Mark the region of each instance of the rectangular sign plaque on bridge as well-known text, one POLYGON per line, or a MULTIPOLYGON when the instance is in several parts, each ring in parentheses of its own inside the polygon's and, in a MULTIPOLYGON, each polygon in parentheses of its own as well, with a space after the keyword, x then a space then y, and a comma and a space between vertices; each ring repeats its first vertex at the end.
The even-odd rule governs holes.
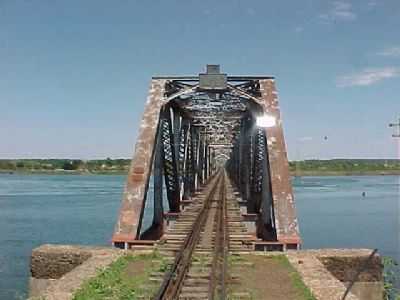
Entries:
POLYGON ((225 74, 199 74, 199 88, 205 90, 226 90, 227 88, 227 75, 225 74))
POLYGON ((206 73, 199 74, 199 88, 203 90, 226 90, 227 88, 227 75, 225 74, 220 73, 220 66, 218 65, 207 65, 206 73))

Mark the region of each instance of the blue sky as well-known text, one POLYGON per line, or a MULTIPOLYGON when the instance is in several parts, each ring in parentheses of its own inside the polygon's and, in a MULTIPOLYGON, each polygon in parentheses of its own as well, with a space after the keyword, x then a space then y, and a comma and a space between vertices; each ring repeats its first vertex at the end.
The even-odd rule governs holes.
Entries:
POLYGON ((288 1, 104 1, 98 0, 40 1, 0 0, 0 158, 45 157, 95 158, 116 157, 131 157, 151 75, 196 74, 203 70, 205 63, 220 63, 223 71, 233 75, 264 74, 276 76, 287 143, 290 159, 347 157, 370 158, 398 157, 395 143, 387 124, 400 116, 400 4, 398 0, 376 1, 363 0, 355 1, 288 1))

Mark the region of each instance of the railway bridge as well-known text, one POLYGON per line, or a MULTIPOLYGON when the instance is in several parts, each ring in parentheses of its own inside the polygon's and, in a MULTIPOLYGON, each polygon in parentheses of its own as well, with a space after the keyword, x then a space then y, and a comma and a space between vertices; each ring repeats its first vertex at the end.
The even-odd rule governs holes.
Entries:
POLYGON ((289 171, 289 167, 274 77, 270 76, 232 76, 221 73, 219 65, 207 65, 206 72, 195 76, 164 76, 152 78, 148 96, 125 188, 121 208, 112 239, 113 246, 126 249, 136 245, 151 243, 162 240, 171 226, 187 208, 195 202, 222 169, 232 187, 232 197, 236 199, 241 223, 245 225, 246 234, 253 237, 251 244, 252 249, 275 250, 298 249, 301 242, 289 171))
POLYGON ((299 249, 301 243, 274 78, 270 76, 231 76, 221 73, 218 65, 208 65, 205 73, 194 76, 177 76, 153 77, 123 196, 122 203, 112 240, 113 246, 134 251, 122 251, 106 249, 44 245, 33 251, 31 262, 32 282, 44 288, 43 294, 50 299, 70 299, 72 287, 79 288, 77 283, 93 271, 93 277, 100 263, 104 266, 122 255, 133 254, 140 249, 150 255, 148 263, 138 260, 139 265, 127 263, 122 274, 111 272, 116 278, 98 289, 98 295, 128 295, 138 299, 168 300, 247 299, 309 299, 308 291, 317 299, 382 299, 381 262, 375 255, 377 250, 331 250, 289 251, 272 259, 273 255, 254 255, 253 251, 282 251, 299 249), (66 256, 79 266, 83 259, 85 266, 66 273, 66 256), (294 267, 306 285, 293 280, 294 267), (365 278, 375 278, 370 282, 356 282, 361 274, 365 278), (121 279, 123 274, 133 280, 128 282, 121 279))

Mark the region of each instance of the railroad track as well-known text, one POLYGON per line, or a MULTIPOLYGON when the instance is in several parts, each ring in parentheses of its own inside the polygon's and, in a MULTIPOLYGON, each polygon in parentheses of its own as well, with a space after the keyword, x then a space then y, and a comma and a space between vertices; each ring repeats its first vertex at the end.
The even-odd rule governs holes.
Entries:
POLYGON ((231 252, 247 251, 246 241, 254 239, 247 232, 241 220, 240 210, 231 184, 224 170, 220 170, 203 189, 194 195, 192 204, 185 208, 176 221, 167 231, 157 246, 158 250, 163 257, 170 262, 170 267, 162 277, 160 289, 154 299, 158 300, 193 299, 227 299, 227 285, 232 279, 229 269, 228 258, 231 252))

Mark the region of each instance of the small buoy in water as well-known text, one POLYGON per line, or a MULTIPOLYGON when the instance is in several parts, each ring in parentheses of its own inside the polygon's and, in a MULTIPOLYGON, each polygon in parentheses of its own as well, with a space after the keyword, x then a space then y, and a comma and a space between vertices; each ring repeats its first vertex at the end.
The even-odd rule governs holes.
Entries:
POLYGON ((366 196, 366 192, 362 192, 362 196, 365 197, 366 196))

